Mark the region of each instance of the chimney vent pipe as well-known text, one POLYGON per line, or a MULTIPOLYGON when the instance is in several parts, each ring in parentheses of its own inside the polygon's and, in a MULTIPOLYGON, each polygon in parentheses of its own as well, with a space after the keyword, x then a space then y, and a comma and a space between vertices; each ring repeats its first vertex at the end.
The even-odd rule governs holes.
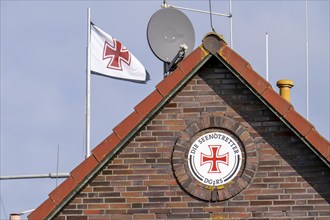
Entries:
POLYGON ((20 214, 15 213, 11 213, 13 214, 10 214, 10 220, 21 220, 21 218, 20 214))
POLYGON ((280 91, 281 98, 282 96, 286 101, 290 102, 290 92, 291 88, 295 85, 294 84, 292 80, 284 79, 282 80, 278 80, 276 85, 279 87, 280 91))

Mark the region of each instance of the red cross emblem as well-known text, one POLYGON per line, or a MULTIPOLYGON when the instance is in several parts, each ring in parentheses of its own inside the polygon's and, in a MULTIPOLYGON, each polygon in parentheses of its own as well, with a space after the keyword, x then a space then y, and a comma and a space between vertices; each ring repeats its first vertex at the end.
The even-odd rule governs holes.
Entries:
POLYGON ((209 163, 211 164, 210 168, 208 172, 209 173, 221 173, 220 169, 219 168, 219 162, 228 166, 229 158, 229 153, 227 152, 226 154, 220 155, 219 154, 219 150, 220 152, 221 145, 208 145, 211 151, 211 155, 207 155, 203 153, 201 153, 201 166, 209 163))
POLYGON ((124 62, 128 65, 130 65, 131 60, 131 56, 130 53, 125 46, 123 46, 120 42, 115 39, 113 39, 114 46, 113 44, 112 46, 109 42, 105 41, 104 45, 103 56, 103 60, 110 58, 110 60, 107 66, 107 68, 118 70, 122 71, 122 62, 124 62))

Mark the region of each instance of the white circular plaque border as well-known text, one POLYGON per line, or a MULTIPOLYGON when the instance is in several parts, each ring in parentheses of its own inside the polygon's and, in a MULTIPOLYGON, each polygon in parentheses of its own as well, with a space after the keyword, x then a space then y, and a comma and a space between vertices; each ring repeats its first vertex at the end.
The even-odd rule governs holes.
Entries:
POLYGON ((188 159, 188 164, 190 171, 196 180, 206 185, 211 186, 218 186, 223 185, 229 182, 234 179, 239 171, 242 164, 242 153, 240 149, 239 145, 234 138, 225 133, 216 131, 207 133, 201 136, 193 142, 189 150, 188 159))

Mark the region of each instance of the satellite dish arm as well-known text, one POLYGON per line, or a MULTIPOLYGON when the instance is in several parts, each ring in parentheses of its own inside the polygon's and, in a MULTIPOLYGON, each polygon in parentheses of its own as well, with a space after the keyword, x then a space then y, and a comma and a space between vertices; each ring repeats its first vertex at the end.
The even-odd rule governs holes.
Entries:
POLYGON ((182 44, 181 43, 180 48, 177 54, 171 62, 167 65, 165 65, 165 73, 164 77, 168 76, 170 73, 174 71, 177 66, 178 63, 183 59, 188 48, 186 44, 182 44))

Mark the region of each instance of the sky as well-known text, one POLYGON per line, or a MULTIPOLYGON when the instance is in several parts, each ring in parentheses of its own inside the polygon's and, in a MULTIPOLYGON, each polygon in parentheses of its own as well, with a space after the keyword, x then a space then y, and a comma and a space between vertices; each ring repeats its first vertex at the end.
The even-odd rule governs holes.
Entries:
MULTIPOLYGON (((162 0, 133 1, 10 1, 1 0, 1 99, 0 176, 31 174, 45 174, 56 172, 58 159, 59 172, 69 172, 85 159, 85 94, 86 72, 87 20, 87 8, 91 8, 91 19, 97 26, 123 43, 145 67, 150 74, 151 80, 146 84, 139 84, 95 75, 91 75, 91 148, 95 147, 111 133, 114 127, 131 113, 136 105, 154 90, 155 86, 163 79, 163 63, 155 57, 149 47, 146 34, 149 19, 157 10, 161 9, 162 0)), ((290 79, 295 82, 291 94, 291 101, 296 111, 306 118, 306 42, 305 1, 238 1, 232 0, 233 26, 233 49, 247 60, 260 75, 266 78, 265 37, 267 31, 269 38, 269 81, 277 91, 276 81, 280 79, 290 79)), ((330 4, 328 0, 308 0, 308 30, 309 76, 308 80, 309 120, 325 138, 329 139, 329 47, 329 16, 330 4)), ((7 219, 10 213, 18 213, 38 207, 56 186, 56 179, 29 179, 27 180, 0 180, 0 219, 7 219)), ((193 24, 195 32, 195 47, 199 46, 205 34, 211 31, 209 15, 183 10, 193 24)), ((225 17, 213 16, 213 27, 219 34, 223 34, 228 43, 230 42, 229 19, 225 17)), ((171 5, 204 10, 209 10, 208 1, 171 1, 166 2, 171 5)), ((229 1, 212 0, 212 11, 220 13, 229 14, 229 1)))

